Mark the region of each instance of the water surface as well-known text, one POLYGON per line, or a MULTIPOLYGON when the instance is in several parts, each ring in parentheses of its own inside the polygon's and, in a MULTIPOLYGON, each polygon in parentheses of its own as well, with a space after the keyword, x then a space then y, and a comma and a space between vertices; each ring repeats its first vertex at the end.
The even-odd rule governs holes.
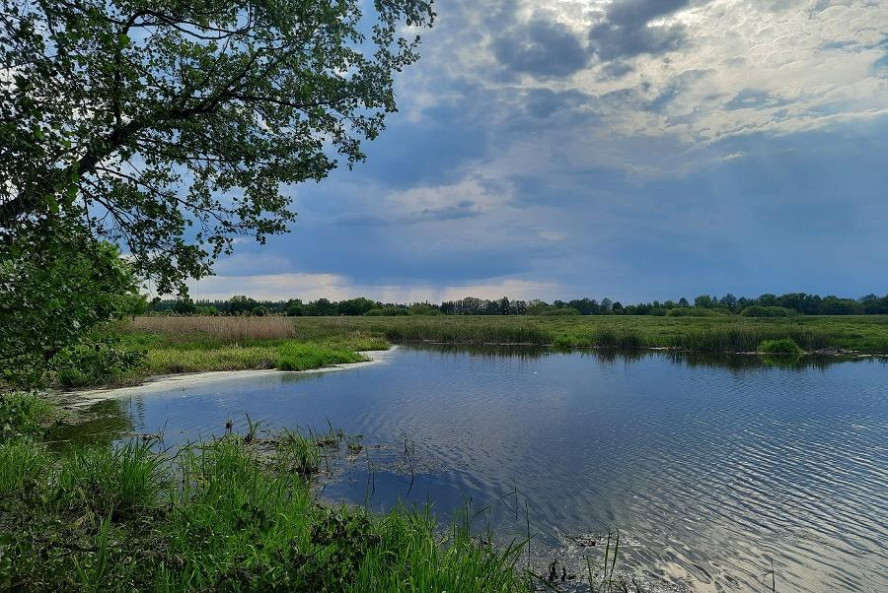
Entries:
POLYGON ((555 557, 579 574, 584 554, 600 560, 600 536, 618 528, 624 538, 618 570, 642 580, 673 582, 694 591, 771 590, 773 577, 778 591, 888 591, 888 367, 882 360, 773 366, 751 358, 690 358, 660 353, 626 356, 492 350, 400 347, 382 363, 331 374, 275 374, 128 397, 121 401, 137 432, 162 432, 168 446, 222 434, 228 417, 243 431, 245 412, 268 428, 301 426, 323 429, 330 425, 363 437, 367 447, 360 457, 344 463, 323 491, 328 499, 386 509, 400 500, 421 505, 429 501, 444 519, 469 504, 500 542, 532 535, 530 554, 540 571, 555 557))

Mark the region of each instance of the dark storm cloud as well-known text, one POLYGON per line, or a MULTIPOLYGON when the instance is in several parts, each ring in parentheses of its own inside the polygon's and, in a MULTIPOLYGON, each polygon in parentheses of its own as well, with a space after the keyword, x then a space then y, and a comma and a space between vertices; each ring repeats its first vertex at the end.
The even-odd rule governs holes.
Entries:
POLYGON ((525 112, 533 118, 547 118, 555 113, 576 107, 591 100, 591 96, 576 90, 558 92, 543 88, 527 91, 525 98, 525 112))
POLYGON ((661 26, 648 26, 652 21, 671 14, 690 5, 692 0, 622 0, 615 3, 608 9, 606 21, 592 28, 589 34, 590 51, 604 61, 625 59, 644 54, 659 54, 680 48, 686 40, 686 31, 683 25, 661 26))
POLYGON ((582 69, 587 65, 589 56, 580 38, 566 26, 540 18, 536 18, 525 24, 520 25, 495 40, 492 47, 495 56, 500 63, 512 72, 525 73, 540 78, 552 78, 569 76, 582 69))

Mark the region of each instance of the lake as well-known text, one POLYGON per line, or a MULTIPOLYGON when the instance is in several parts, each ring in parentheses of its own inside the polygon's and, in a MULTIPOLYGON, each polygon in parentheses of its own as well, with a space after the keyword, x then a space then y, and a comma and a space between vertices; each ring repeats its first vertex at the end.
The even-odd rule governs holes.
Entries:
POLYGON ((322 484, 325 499, 384 510, 401 501, 420 506, 427 504, 443 519, 469 508, 479 533, 489 529, 496 543, 531 537, 527 560, 541 573, 556 558, 573 573, 585 573, 585 555, 600 563, 607 534, 619 530, 621 539, 617 572, 644 582, 667 584, 693 591, 767 590, 788 591, 888 591, 888 366, 882 358, 839 363, 822 360, 785 366, 746 357, 697 357, 661 352, 627 354, 559 353, 521 349, 463 349, 401 346, 380 362, 340 372, 308 374, 277 373, 233 378, 160 392, 130 395, 117 400, 135 432, 163 432, 165 446, 223 434, 227 418, 245 433, 247 413, 267 429, 300 427, 326 430, 329 425, 364 438, 362 454, 332 461, 333 475, 322 484))

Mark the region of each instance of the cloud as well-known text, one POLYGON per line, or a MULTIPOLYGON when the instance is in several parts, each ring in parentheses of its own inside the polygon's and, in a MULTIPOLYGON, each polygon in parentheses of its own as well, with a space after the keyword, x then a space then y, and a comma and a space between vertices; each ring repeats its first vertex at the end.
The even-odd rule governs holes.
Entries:
POLYGON ((689 0, 618 0, 607 8, 606 21, 595 26, 588 32, 592 51, 602 60, 606 61, 627 59, 644 54, 661 54, 679 49, 686 42, 687 30, 682 23, 670 24, 654 22, 689 6, 689 0))
POLYGON ((315 300, 319 298, 345 298, 348 293, 346 280, 340 276, 333 274, 282 273, 241 276, 213 276, 189 283, 189 295, 195 299, 224 300, 236 295, 245 294, 257 300, 286 300, 292 298, 301 298, 305 300, 315 300))
POLYGON ((369 164, 337 172, 320 185, 294 188, 300 216, 293 236, 269 240, 268 257, 251 261, 247 245, 237 247, 244 258, 219 266, 230 290, 246 293, 254 275, 266 290, 341 298, 361 294, 392 300, 457 298, 465 295, 560 298, 585 295, 620 299, 675 298, 705 291, 744 293, 792 290, 865 294, 888 263, 888 255, 870 247, 885 239, 879 223, 888 217, 880 165, 888 151, 888 71, 885 65, 888 5, 862 0, 831 2, 752 0, 558 0, 453 0, 440 8, 439 25, 423 37, 422 60, 398 79, 399 108, 379 140, 367 146, 369 164))
POLYGON ((570 76, 585 67, 589 59, 587 52, 580 38, 567 26, 536 16, 530 21, 519 26, 497 38, 492 45, 494 54, 501 65, 515 72, 529 74, 539 78, 560 77, 570 76))
POLYGON ((535 88, 527 91, 525 102, 525 112, 535 118, 547 118, 558 112, 573 109, 588 103, 592 100, 591 96, 576 90, 571 90, 558 92, 547 88, 535 88))
POLYGON ((488 299, 496 299, 506 296, 512 299, 552 298, 557 292, 557 285, 542 281, 532 281, 514 278, 496 278, 481 282, 474 282, 451 285, 420 285, 416 286, 394 285, 363 285, 354 283, 344 276, 329 274, 282 273, 278 274, 243 276, 214 276, 190 283, 189 289, 192 299, 226 300, 236 295, 245 294, 257 300, 288 300, 295 297, 309 302, 321 298, 340 300, 363 296, 384 302, 408 303, 425 301, 438 302, 461 299, 470 296, 488 299))

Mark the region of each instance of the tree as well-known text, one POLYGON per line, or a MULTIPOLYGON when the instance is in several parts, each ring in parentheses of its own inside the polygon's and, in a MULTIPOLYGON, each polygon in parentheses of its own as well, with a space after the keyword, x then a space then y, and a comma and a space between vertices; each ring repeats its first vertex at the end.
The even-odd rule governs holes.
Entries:
MULTIPOLYGON (((16 252, 0 261, 0 377, 18 383, 40 383, 47 370, 58 370, 64 361, 60 355, 74 345, 89 342, 91 331, 96 325, 119 315, 132 313, 131 306, 137 299, 136 281, 131 269, 120 256, 118 248, 106 242, 99 242, 70 228, 54 226, 49 237, 32 239, 40 248, 34 252, 16 252)), ((104 346, 96 341, 90 349, 98 354, 104 346)))
POLYGON ((315 316, 333 316, 338 315, 338 308, 336 304, 325 298, 321 298, 310 304, 309 308, 310 312, 309 314, 315 316))
POLYGON ((364 297, 359 297, 353 299, 343 300, 338 303, 338 314, 348 316, 360 316, 373 309, 381 307, 379 303, 368 299, 364 297))
POLYGON ((191 298, 183 297, 184 298, 177 299, 173 306, 173 311, 178 314, 183 315, 192 315, 197 311, 197 307, 191 298))
POLYGON ((694 302, 694 306, 700 308, 707 308, 705 309, 713 308, 718 301, 714 298, 708 295, 700 295, 695 298, 694 302))
POLYGON ((245 295, 235 295, 229 299, 225 306, 225 310, 228 314, 235 315, 243 315, 250 314, 254 308, 258 305, 257 301, 245 295))
POLYGON ((376 0, 371 6, 359 0, 196 1, 144 0, 0 0, 0 221, 0 257, 13 258, 13 249, 33 251, 27 239, 65 225, 78 225, 93 236, 121 243, 130 253, 137 272, 155 278, 159 292, 169 292, 187 278, 207 275, 216 257, 230 253, 238 235, 252 235, 262 243, 267 235, 284 232, 294 218, 286 185, 324 178, 343 159, 349 166, 365 158, 360 145, 381 133, 386 115, 396 110, 392 75, 416 60, 418 37, 402 37, 403 25, 422 27, 432 23, 431 5, 426 0, 376 0))
POLYGON ((728 293, 719 300, 719 304, 733 312, 737 311, 738 307, 738 299, 732 293, 728 293))
POLYGON ((305 307, 300 299, 292 299, 287 302, 285 311, 287 316, 303 316, 305 313, 305 307))

